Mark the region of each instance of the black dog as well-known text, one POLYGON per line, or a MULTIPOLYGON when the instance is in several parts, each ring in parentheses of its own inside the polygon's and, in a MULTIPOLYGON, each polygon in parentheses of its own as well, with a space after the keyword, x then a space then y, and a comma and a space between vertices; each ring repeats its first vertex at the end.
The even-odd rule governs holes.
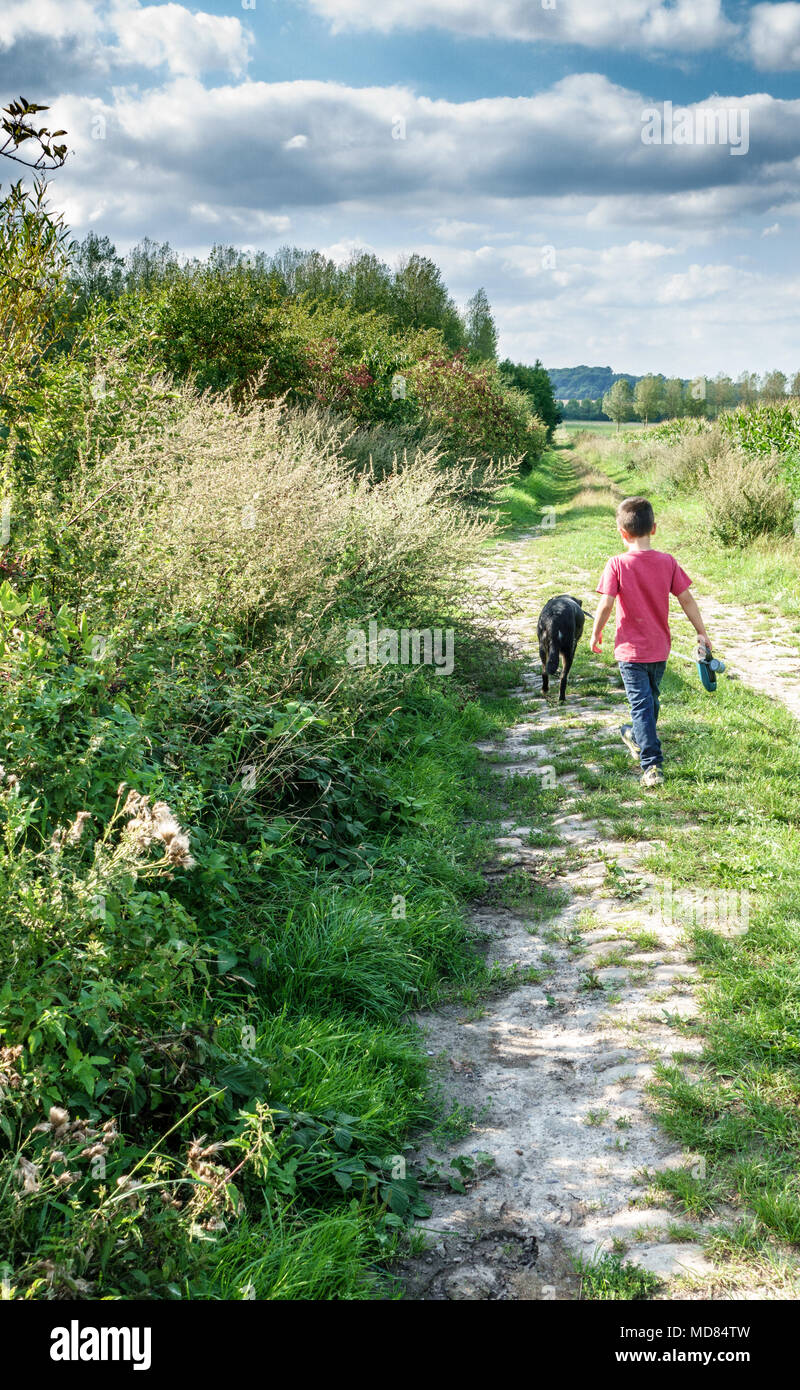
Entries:
POLYGON ((548 601, 541 612, 538 623, 539 652, 542 665, 542 693, 547 694, 549 687, 549 676, 558 674, 559 661, 563 656, 563 668, 560 682, 559 702, 565 702, 567 678, 573 662, 577 646, 582 634, 586 615, 579 600, 569 595, 561 595, 548 601))

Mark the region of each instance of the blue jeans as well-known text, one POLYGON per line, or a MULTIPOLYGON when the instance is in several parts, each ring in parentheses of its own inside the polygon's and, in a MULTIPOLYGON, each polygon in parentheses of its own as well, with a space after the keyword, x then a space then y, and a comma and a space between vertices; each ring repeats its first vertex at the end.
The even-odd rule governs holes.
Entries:
POLYGON ((666 668, 666 661, 648 663, 620 662, 619 668, 631 710, 634 739, 640 750, 640 760, 643 771, 653 765, 661 767, 663 760, 663 754, 656 728, 660 705, 659 696, 660 685, 666 668))

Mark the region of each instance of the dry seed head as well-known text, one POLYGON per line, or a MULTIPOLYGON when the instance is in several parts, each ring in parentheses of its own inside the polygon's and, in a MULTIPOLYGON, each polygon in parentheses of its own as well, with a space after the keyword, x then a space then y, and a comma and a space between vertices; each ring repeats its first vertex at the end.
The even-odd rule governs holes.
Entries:
POLYGON ((77 845, 81 840, 85 824, 92 818, 90 812, 83 810, 78 812, 74 821, 67 830, 66 837, 66 842, 72 845, 77 845))
POLYGON ((24 1192, 31 1193, 36 1193, 39 1189, 39 1167, 24 1157, 20 1155, 18 1162, 18 1168, 19 1180, 24 1192))

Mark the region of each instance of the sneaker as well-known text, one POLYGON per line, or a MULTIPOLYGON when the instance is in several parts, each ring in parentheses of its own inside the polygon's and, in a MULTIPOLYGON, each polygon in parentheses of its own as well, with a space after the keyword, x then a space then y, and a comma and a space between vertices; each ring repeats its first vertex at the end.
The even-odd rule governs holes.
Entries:
POLYGON ((656 765, 650 765, 643 773, 641 780, 641 786, 648 788, 654 788, 663 785, 664 781, 664 776, 660 767, 656 765))
POLYGON ((632 725, 626 724, 621 726, 619 731, 622 739, 635 761, 639 762, 640 750, 634 738, 632 725))

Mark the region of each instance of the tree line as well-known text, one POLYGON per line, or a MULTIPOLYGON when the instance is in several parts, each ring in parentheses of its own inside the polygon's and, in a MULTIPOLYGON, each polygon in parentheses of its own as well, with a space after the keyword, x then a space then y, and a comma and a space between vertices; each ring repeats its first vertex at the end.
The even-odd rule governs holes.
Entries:
POLYGON ((182 281, 236 276, 247 280, 250 292, 270 301, 300 300, 310 305, 338 305, 355 314, 375 314, 395 332, 437 330, 447 350, 473 364, 487 363, 497 367, 504 386, 524 395, 551 435, 561 418, 548 372, 537 358, 533 366, 505 360, 497 364, 497 329, 485 288, 479 287, 461 312, 450 295, 440 270, 430 258, 417 254, 401 257, 394 268, 367 250, 355 253, 341 265, 318 251, 285 245, 274 252, 245 252, 232 246, 214 245, 206 261, 195 258, 182 261, 171 245, 145 238, 123 257, 108 238, 91 231, 70 248, 70 282, 79 314, 100 302, 110 303, 127 295, 148 295, 182 281))
POLYGON ((694 416, 714 419, 724 412, 740 405, 779 401, 789 396, 800 397, 800 371, 790 379, 782 371, 774 370, 762 375, 745 371, 735 380, 722 373, 713 378, 698 377, 691 381, 649 374, 636 380, 633 386, 627 378, 620 377, 599 400, 568 401, 564 407, 564 416, 568 419, 607 419, 619 424, 634 418, 646 423, 660 420, 694 416))
POLYGON ((98 300, 111 301, 126 293, 148 292, 203 270, 221 275, 238 272, 263 285, 265 290, 281 297, 304 297, 311 301, 336 301, 356 311, 376 311, 398 330, 436 328, 452 352, 463 351, 472 360, 495 360, 497 345, 496 328, 485 289, 479 287, 462 312, 458 309, 444 282, 441 271, 430 258, 417 254, 402 257, 393 269, 372 252, 356 252, 342 266, 318 251, 286 245, 271 253, 260 251, 249 253, 230 245, 214 245, 206 262, 194 258, 182 261, 171 245, 145 238, 123 257, 108 238, 91 231, 72 246, 72 283, 79 301, 87 305, 98 300))

